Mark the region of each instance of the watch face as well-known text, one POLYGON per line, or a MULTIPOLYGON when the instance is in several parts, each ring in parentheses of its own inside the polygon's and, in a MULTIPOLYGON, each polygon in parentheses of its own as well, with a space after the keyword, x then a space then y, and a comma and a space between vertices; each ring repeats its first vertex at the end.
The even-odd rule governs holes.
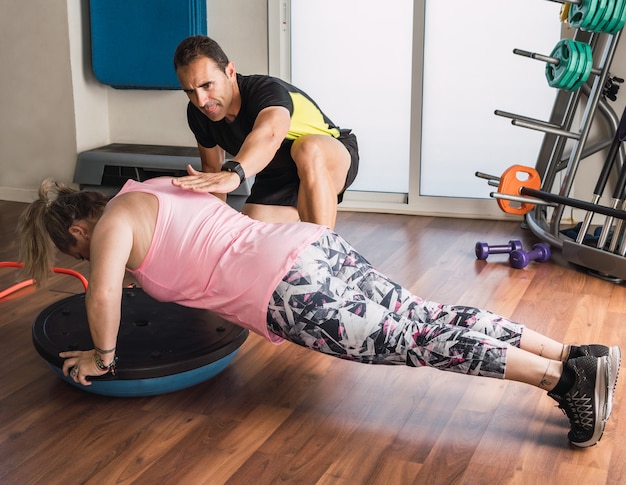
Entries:
POLYGON ((240 179, 240 184, 241 182, 242 184, 245 179, 245 173, 243 169, 239 163, 235 161, 226 161, 222 166, 222 171, 227 171, 237 173, 240 179))

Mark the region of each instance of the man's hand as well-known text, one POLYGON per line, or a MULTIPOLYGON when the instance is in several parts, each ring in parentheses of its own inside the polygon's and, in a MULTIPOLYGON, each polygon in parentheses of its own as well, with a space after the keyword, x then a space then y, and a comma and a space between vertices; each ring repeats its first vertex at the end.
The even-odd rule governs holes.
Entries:
POLYGON ((189 190, 199 192, 222 194, 227 194, 238 188, 240 184, 239 176, 233 172, 222 171, 218 172, 200 172, 194 169, 191 165, 187 165, 188 176, 179 177, 172 180, 172 184, 184 190, 189 190))

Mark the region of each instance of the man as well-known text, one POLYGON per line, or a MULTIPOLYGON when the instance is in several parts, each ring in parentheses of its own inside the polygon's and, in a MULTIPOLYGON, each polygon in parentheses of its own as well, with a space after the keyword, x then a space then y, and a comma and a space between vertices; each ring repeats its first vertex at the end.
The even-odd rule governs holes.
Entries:
POLYGON ((303 220, 334 228, 337 208, 345 190, 355 179, 358 169, 358 148, 355 135, 335 125, 306 93, 279 79, 264 75, 244 76, 236 72, 234 65, 215 41, 199 34, 183 40, 175 51, 174 64, 180 84, 190 99, 187 112, 189 125, 198 143, 202 165, 202 173, 188 167, 189 175, 178 179, 175 184, 184 189, 226 194, 237 188, 245 178, 255 177, 250 196, 241 211, 255 219, 271 222, 303 220), (224 163, 226 151, 234 156, 234 160, 224 163))

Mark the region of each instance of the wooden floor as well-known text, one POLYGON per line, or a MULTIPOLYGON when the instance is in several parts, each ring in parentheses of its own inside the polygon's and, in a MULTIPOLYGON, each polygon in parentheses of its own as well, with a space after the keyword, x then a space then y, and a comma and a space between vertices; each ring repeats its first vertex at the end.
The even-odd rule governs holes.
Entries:
MULTIPOLYGON (((31 345, 31 326, 39 312, 49 304, 83 290, 77 279, 57 274, 45 288, 22 290, 0 301, 0 484, 265 484, 288 483, 353 485, 364 484, 626 484, 626 418, 622 401, 624 382, 619 383, 612 418, 599 445, 585 450, 570 449, 567 442, 568 421, 544 392, 521 384, 422 369, 360 365, 323 356, 288 343, 276 347, 251 334, 232 364, 212 380, 182 391, 154 397, 130 398, 105 397, 78 390, 59 379, 31 345)), ((559 253, 548 263, 534 263, 524 270, 510 269, 504 256, 491 256, 486 262, 475 260, 474 245, 479 239, 493 244, 519 238, 529 247, 537 240, 517 223, 374 214, 340 213, 337 229, 379 269, 423 297, 446 303, 459 303, 491 309, 562 341, 582 343, 601 342, 626 346, 626 287, 602 280, 558 262, 559 253)), ((17 216, 24 204, 0 202, 0 261, 14 261, 18 253, 13 233, 17 216)), ((63 256, 57 264, 89 274, 87 265, 63 256)), ((15 283, 16 270, 1 269, 0 290, 15 283)))

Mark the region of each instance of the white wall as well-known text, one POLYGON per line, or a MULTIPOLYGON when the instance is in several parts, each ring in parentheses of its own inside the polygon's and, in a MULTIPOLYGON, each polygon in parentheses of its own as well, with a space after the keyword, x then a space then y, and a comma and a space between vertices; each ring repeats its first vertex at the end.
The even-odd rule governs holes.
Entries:
POLYGON ((531 1, 516 13, 514 22, 503 22, 517 2, 513 0, 480 0, 491 14, 485 15, 476 9, 476 3, 463 0, 440 1, 426 1, 424 69, 424 86, 422 108, 422 140, 420 162, 420 194, 428 196, 470 198, 488 198, 485 181, 474 176, 476 170, 491 174, 500 174, 513 164, 534 165, 544 137, 543 133, 512 126, 510 121, 494 115, 495 109, 548 121, 557 91, 549 86, 545 77, 545 63, 514 55, 514 47, 548 55, 560 39, 559 4, 543 1, 531 1))
POLYGON ((380 0, 318 0, 314 2, 307 0, 291 0, 291 81, 314 98, 328 117, 342 128, 350 128, 357 135, 360 155, 359 175, 350 189, 357 191, 397 193, 409 193, 409 166, 411 117, 413 12, 413 0, 395 0, 394 9, 381 8, 380 0), (320 27, 324 32, 324 40, 331 46, 351 46, 320 50, 320 27))

